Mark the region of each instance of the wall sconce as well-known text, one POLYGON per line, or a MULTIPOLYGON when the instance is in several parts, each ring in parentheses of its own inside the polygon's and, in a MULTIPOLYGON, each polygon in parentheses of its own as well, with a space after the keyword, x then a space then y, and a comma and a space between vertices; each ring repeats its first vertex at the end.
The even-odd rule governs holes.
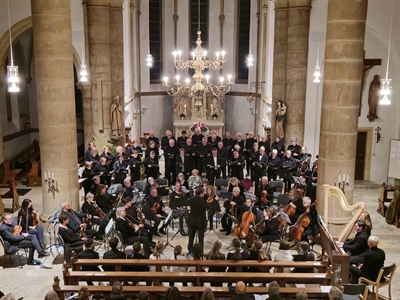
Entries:
POLYGON ((253 115, 258 115, 258 111, 257 110, 253 108, 249 108, 249 109, 253 115))
POLYGON ((50 191, 53 195, 53 199, 55 199, 55 192, 59 193, 58 184, 59 183, 54 180, 54 172, 47 171, 46 173, 45 171, 45 182, 48 183, 48 193, 50 193, 50 191))
POLYGON ((381 135, 380 131, 383 129, 378 126, 379 127, 375 128, 376 136, 376 143, 379 143, 381 139, 381 135))
MULTIPOLYGON (((344 195, 345 193, 345 187, 348 186, 349 186, 349 175, 347 175, 347 180, 346 178, 346 174, 343 174, 343 180, 341 180, 341 175, 339 175, 338 180, 338 185, 339 189, 341 189, 343 193, 344 195)), ((336 183, 334 183, 334 186, 336 186, 336 183)))
POLYGON ((263 119, 263 124, 262 126, 265 132, 266 131, 268 130, 267 124, 267 120, 265 119, 263 119))
POLYGON ((135 109, 132 115, 132 119, 131 120, 135 119, 136 120, 140 114, 144 114, 147 109, 148 108, 142 108, 141 112, 138 108, 136 112, 135 109))

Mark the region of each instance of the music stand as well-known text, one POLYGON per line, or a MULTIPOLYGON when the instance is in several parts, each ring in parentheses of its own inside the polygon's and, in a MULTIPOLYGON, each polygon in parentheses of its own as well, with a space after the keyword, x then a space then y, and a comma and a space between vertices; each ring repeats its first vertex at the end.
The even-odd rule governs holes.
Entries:
MULTIPOLYGON (((217 214, 215 213, 220 213, 221 211, 221 209, 218 201, 216 200, 214 200, 212 204, 211 204, 213 208, 214 214, 213 216, 217 214)), ((205 233, 205 236, 212 231, 214 232, 219 239, 221 239, 217 232, 215 230, 213 225, 213 228, 209 230, 209 231, 205 233)), ((218 222, 216 219, 216 228, 218 228, 218 222)), ((209 213, 209 219, 208 217, 207 224, 208 222, 212 216, 211 217, 209 213)), ((209 209, 208 211, 210 211, 209 209)))
MULTIPOLYGON (((167 246, 171 246, 173 249, 174 247, 169 241, 169 226, 166 226, 166 230, 167 240, 166 244, 164 245, 165 249, 167 246)), ((171 210, 168 215, 164 221, 164 224, 168 224, 168 222, 172 215, 172 210, 171 210)))
POLYGON ((48 218, 49 224, 47 230, 44 235, 49 235, 50 243, 50 244, 47 248, 53 256, 54 256, 52 250, 53 246, 57 247, 56 248, 57 253, 60 254, 58 247, 60 246, 57 241, 56 234, 56 226, 58 222, 58 217, 61 211, 58 207, 48 218), (53 234, 54 242, 55 243, 52 243, 52 236, 53 234), (53 231, 53 233, 50 232, 53 231))
MULTIPOLYGON (((186 207, 188 204, 188 200, 186 196, 182 197, 176 198, 173 198, 170 203, 170 208, 172 209, 176 209, 179 207, 186 207), (178 202, 180 203, 177 203, 178 202)), ((178 229, 175 233, 171 239, 171 242, 175 237, 180 231, 180 228, 178 228, 178 229)), ((171 209, 171 213, 172 215, 172 211, 171 209)), ((178 217, 179 219, 179 216, 178 217)))

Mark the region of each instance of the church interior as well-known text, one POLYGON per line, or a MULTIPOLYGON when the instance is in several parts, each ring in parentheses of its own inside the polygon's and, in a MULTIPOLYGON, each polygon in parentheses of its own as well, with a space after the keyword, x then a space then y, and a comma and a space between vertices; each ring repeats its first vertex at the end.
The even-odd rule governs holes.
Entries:
MULTIPOLYGON (((327 185, 337 187, 342 191, 349 205, 364 203, 373 223, 372 235, 379 237, 379 247, 386 252, 385 266, 400 263, 399 201, 397 191, 400 186, 400 0, 0 0, 0 136, 0 191, 0 214, 11 213, 16 218, 23 199, 31 199, 44 229, 46 245, 52 245, 57 236, 47 219, 66 201, 78 212, 86 198, 77 170, 85 165, 85 153, 91 141, 95 142, 99 155, 107 145, 113 154, 120 145, 126 153, 135 140, 145 151, 147 138, 153 134, 161 140, 169 129, 177 139, 183 130, 193 135, 197 126, 207 138, 214 131, 222 140, 229 131, 234 141, 239 133, 245 141, 251 133, 258 142, 265 137, 271 145, 277 136, 287 149, 293 138, 310 153, 308 165, 318 165, 318 180, 311 184, 315 190, 316 207, 335 240, 358 212, 343 209, 343 202, 327 192, 327 185), (386 223, 385 212, 394 211, 393 221, 386 223)), ((43 299, 51 289, 56 275, 63 285, 63 248, 58 245, 49 248, 50 255, 39 259, 41 266, 24 264, 20 269, 17 255, 7 258, 3 244, 0 248, 0 292, 15 294, 16 299, 43 299)), ((208 253, 217 239, 222 243, 222 253, 228 253, 234 236, 207 229, 204 244, 204 253, 208 253)), ((175 228, 153 240, 182 246, 186 254, 188 238, 180 235, 170 240, 178 225, 175 219, 175 228)), ((391 299, 400 299, 400 271, 392 277, 391 299)), ((167 166, 160 150, 159 177, 164 177, 167 166)), ((286 285, 301 289, 320 285, 296 283, 286 285)), ((272 243, 270 249, 272 258, 279 252, 279 244, 272 243)), ((321 243, 316 242, 313 251, 318 258, 322 253, 321 243)), ((384 286, 379 292, 379 299, 390 296, 384 286)), ((165 256, 173 255, 173 247, 165 247, 165 256)), ((376 299, 373 292, 361 299, 376 299)), ((98 250, 101 256, 107 249, 101 246, 98 250)), ((95 241, 95 248, 102 245, 102 241, 95 241)), ((133 248, 129 245, 125 251, 130 254, 133 248)), ((285 297, 295 299, 295 294, 285 297)))

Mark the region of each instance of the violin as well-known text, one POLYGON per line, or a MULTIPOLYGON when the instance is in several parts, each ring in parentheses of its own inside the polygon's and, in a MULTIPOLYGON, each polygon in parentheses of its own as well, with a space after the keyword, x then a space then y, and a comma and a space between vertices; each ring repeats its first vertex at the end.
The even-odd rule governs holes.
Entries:
POLYGON ((211 185, 210 187, 213 193, 213 196, 208 197, 207 202, 207 203, 211 204, 213 203, 215 199, 214 198, 216 195, 215 191, 211 185))
POLYGON ((34 226, 38 225, 39 222, 37 218, 37 214, 36 212, 32 212, 31 216, 32 220, 32 225, 34 226))
POLYGON ((19 236, 23 229, 21 225, 20 227, 23 218, 22 217, 21 215, 19 218, 19 224, 15 226, 14 225, 14 229, 13 236, 19 236))
POLYGON ((85 231, 87 226, 86 219, 84 218, 82 218, 83 226, 80 226, 79 237, 80 239, 83 238, 84 234, 85 231))
POLYGON ((140 208, 137 208, 136 212, 137 214, 138 220, 139 218, 139 223, 141 224, 145 224, 145 219, 140 208))
POLYGON ((249 234, 250 226, 251 225, 255 222, 256 218, 255 214, 252 213, 252 208, 254 204, 253 203, 248 212, 247 211, 243 212, 241 222, 239 226, 234 229, 234 234, 240 239, 245 239, 247 238, 249 234))
POLYGON ((261 199, 259 200, 262 204, 267 205, 269 201, 267 199, 267 195, 268 195, 267 191, 263 190, 261 193, 261 199))
MULTIPOLYGON (((288 235, 290 239, 298 242, 301 241, 302 236, 305 229, 309 225, 311 221, 307 214, 307 212, 306 212, 299 216, 299 217, 297 221, 294 225, 289 228, 289 233, 288 235)), ((310 208, 318 204, 318 201, 316 201, 310 205, 310 208)))
POLYGON ((157 202, 155 202, 150 209, 151 209, 156 215, 159 208, 160 208, 160 204, 157 202))
POLYGON ((99 218, 103 218, 105 215, 105 214, 99 206, 95 203, 93 203, 93 207, 94 207, 99 217, 99 218))
POLYGON ((260 222, 255 225, 254 229, 251 229, 247 238, 246 239, 246 243, 250 245, 250 241, 253 242, 258 239, 259 239, 259 235, 265 231, 266 230, 266 226, 265 221, 263 218, 260 222))

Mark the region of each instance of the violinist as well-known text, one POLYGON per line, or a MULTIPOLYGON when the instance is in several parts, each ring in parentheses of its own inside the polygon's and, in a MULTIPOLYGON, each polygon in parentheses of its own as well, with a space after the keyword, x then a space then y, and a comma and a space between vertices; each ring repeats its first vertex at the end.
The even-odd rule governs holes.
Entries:
POLYGON ((32 207, 32 201, 29 199, 24 199, 21 205, 21 208, 18 213, 18 219, 22 218, 20 226, 22 227, 23 231, 36 236, 36 237, 39 242, 43 251, 45 249, 44 238, 44 231, 43 227, 39 224, 37 211, 32 207))
POLYGON ((212 148, 212 152, 211 156, 208 157, 207 162, 207 178, 209 182, 210 185, 214 185, 214 179, 220 179, 221 169, 222 160, 220 156, 218 156, 218 153, 217 148, 212 148))
POLYGON ((172 210, 172 217, 175 219, 179 218, 179 231, 182 236, 186 236, 187 235, 184 229, 183 225, 184 217, 186 221, 187 220, 189 213, 188 208, 187 210, 186 205, 182 205, 182 204, 186 204, 187 200, 186 194, 183 192, 182 187, 180 181, 177 181, 174 186, 174 190, 170 195, 170 206, 172 210))
POLYGON ((295 159, 293 158, 292 153, 289 149, 285 152, 285 156, 281 159, 281 162, 280 169, 277 170, 275 174, 277 175, 284 180, 286 187, 285 185, 285 190, 290 190, 291 188, 293 174, 297 171, 297 163, 295 159))
POLYGON ((257 195, 260 180, 265 174, 266 176, 267 169, 268 157, 266 153, 265 154, 265 149, 262 145, 262 147, 260 147, 259 152, 255 154, 255 158, 253 162, 254 177, 255 185, 255 192, 257 195))
POLYGON ((150 190, 150 195, 145 198, 146 212, 146 219, 154 221, 153 233, 155 236, 159 236, 159 233, 164 234, 166 234, 165 229, 168 225, 169 224, 164 224, 158 231, 159 224, 161 223, 161 219, 165 219, 168 215, 165 211, 165 207, 163 202, 158 194, 157 188, 153 187, 150 190))
POLYGON ((139 152, 137 151, 133 151, 129 163, 131 174, 130 172, 131 180, 131 181, 132 186, 134 182, 140 180, 140 177, 141 167, 143 164, 139 156, 139 152))
POLYGON ((231 169, 231 172, 230 177, 235 177, 242 181, 243 177, 243 166, 244 162, 242 157, 240 155, 239 151, 235 149, 233 152, 233 156, 232 161, 229 161, 229 165, 231 169))
POLYGON ((157 178, 159 173, 159 161, 158 157, 154 151, 152 151, 149 153, 149 157, 146 158, 144 163, 145 167, 145 170, 146 178, 153 177, 153 178, 157 178))
POLYGON ((220 212, 221 211, 219 203, 219 197, 215 192, 212 187, 212 186, 208 185, 206 189, 206 196, 205 196, 207 203, 211 204, 211 209, 209 210, 208 219, 210 226, 210 230, 213 230, 213 217, 216 211, 220 212))
POLYGON ((232 228, 232 221, 229 217, 229 215, 231 215, 237 218, 243 207, 245 201, 243 197, 241 196, 240 195, 240 188, 236 186, 236 187, 233 188, 232 195, 232 199, 229 200, 229 199, 224 202, 225 211, 222 214, 221 222, 223 229, 220 229, 221 232, 225 232, 225 236, 231 234, 232 228))
POLYGON ((108 184, 106 185, 111 185, 111 181, 110 166, 106 164, 107 160, 106 157, 101 157, 98 164, 94 167, 94 171, 95 175, 100 176, 100 182, 105 182, 108 184))
POLYGON ((277 207, 275 206, 270 206, 264 210, 264 218, 265 230, 261 233, 259 237, 262 242, 264 243, 274 241, 278 239, 279 239, 279 232, 278 228, 280 223, 278 219, 277 212, 277 207))
POLYGON ((119 154, 117 161, 115 161, 114 165, 113 165, 115 177, 115 182, 113 183, 118 183, 122 184, 124 179, 126 178, 126 174, 128 173, 128 165, 126 161, 124 160, 124 156, 121 154, 119 154))
POLYGON ((258 205, 257 204, 255 205, 259 206, 262 204, 267 205, 264 203, 260 203, 260 201, 262 198, 262 192, 265 191, 267 192, 266 200, 269 202, 272 202, 273 198, 274 189, 269 185, 268 176, 264 176, 261 178, 261 182, 257 190, 257 191, 256 195, 258 199, 258 205))
POLYGON ((89 228, 83 223, 82 219, 90 219, 92 215, 83 213, 79 213, 70 208, 70 204, 67 202, 63 202, 61 205, 61 210, 62 208, 61 214, 62 214, 66 215, 69 219, 68 228, 72 229, 76 234, 80 232, 82 227, 85 227, 84 232, 86 237, 90 237, 92 238, 94 237, 96 233, 94 229, 89 228))
POLYGON ((276 180, 277 174, 276 176, 276 172, 280 166, 281 159, 277 156, 278 151, 275 149, 274 148, 271 152, 271 157, 269 157, 268 164, 268 170, 267 172, 270 179, 276 180))
POLYGON ((123 244, 133 245, 133 243, 138 242, 142 243, 144 248, 145 256, 150 256, 150 244, 148 238, 142 235, 140 231, 140 226, 133 223, 126 218, 126 212, 125 207, 118 207, 116 210, 116 229, 121 233, 123 240, 123 244))
POLYGON ((122 196, 124 198, 129 197, 127 198, 134 199, 135 196, 137 196, 137 190, 136 190, 132 187, 131 180, 128 176, 124 181, 124 188, 122 196))
POLYGON ((84 180, 83 182, 83 186, 85 194, 86 194, 89 192, 90 192, 91 187, 93 184, 93 179, 95 175, 94 171, 92 168, 92 166, 93 162, 89 161, 85 161, 85 168, 82 173, 82 178, 86 178, 85 182, 84 180))
POLYGON ((94 196, 93 194, 89 192, 86 196, 86 201, 82 204, 81 209, 81 211, 91 215, 92 216, 91 223, 99 225, 101 224, 101 220, 104 215, 105 215, 103 211, 102 211, 100 207, 98 207, 94 200, 94 196))

